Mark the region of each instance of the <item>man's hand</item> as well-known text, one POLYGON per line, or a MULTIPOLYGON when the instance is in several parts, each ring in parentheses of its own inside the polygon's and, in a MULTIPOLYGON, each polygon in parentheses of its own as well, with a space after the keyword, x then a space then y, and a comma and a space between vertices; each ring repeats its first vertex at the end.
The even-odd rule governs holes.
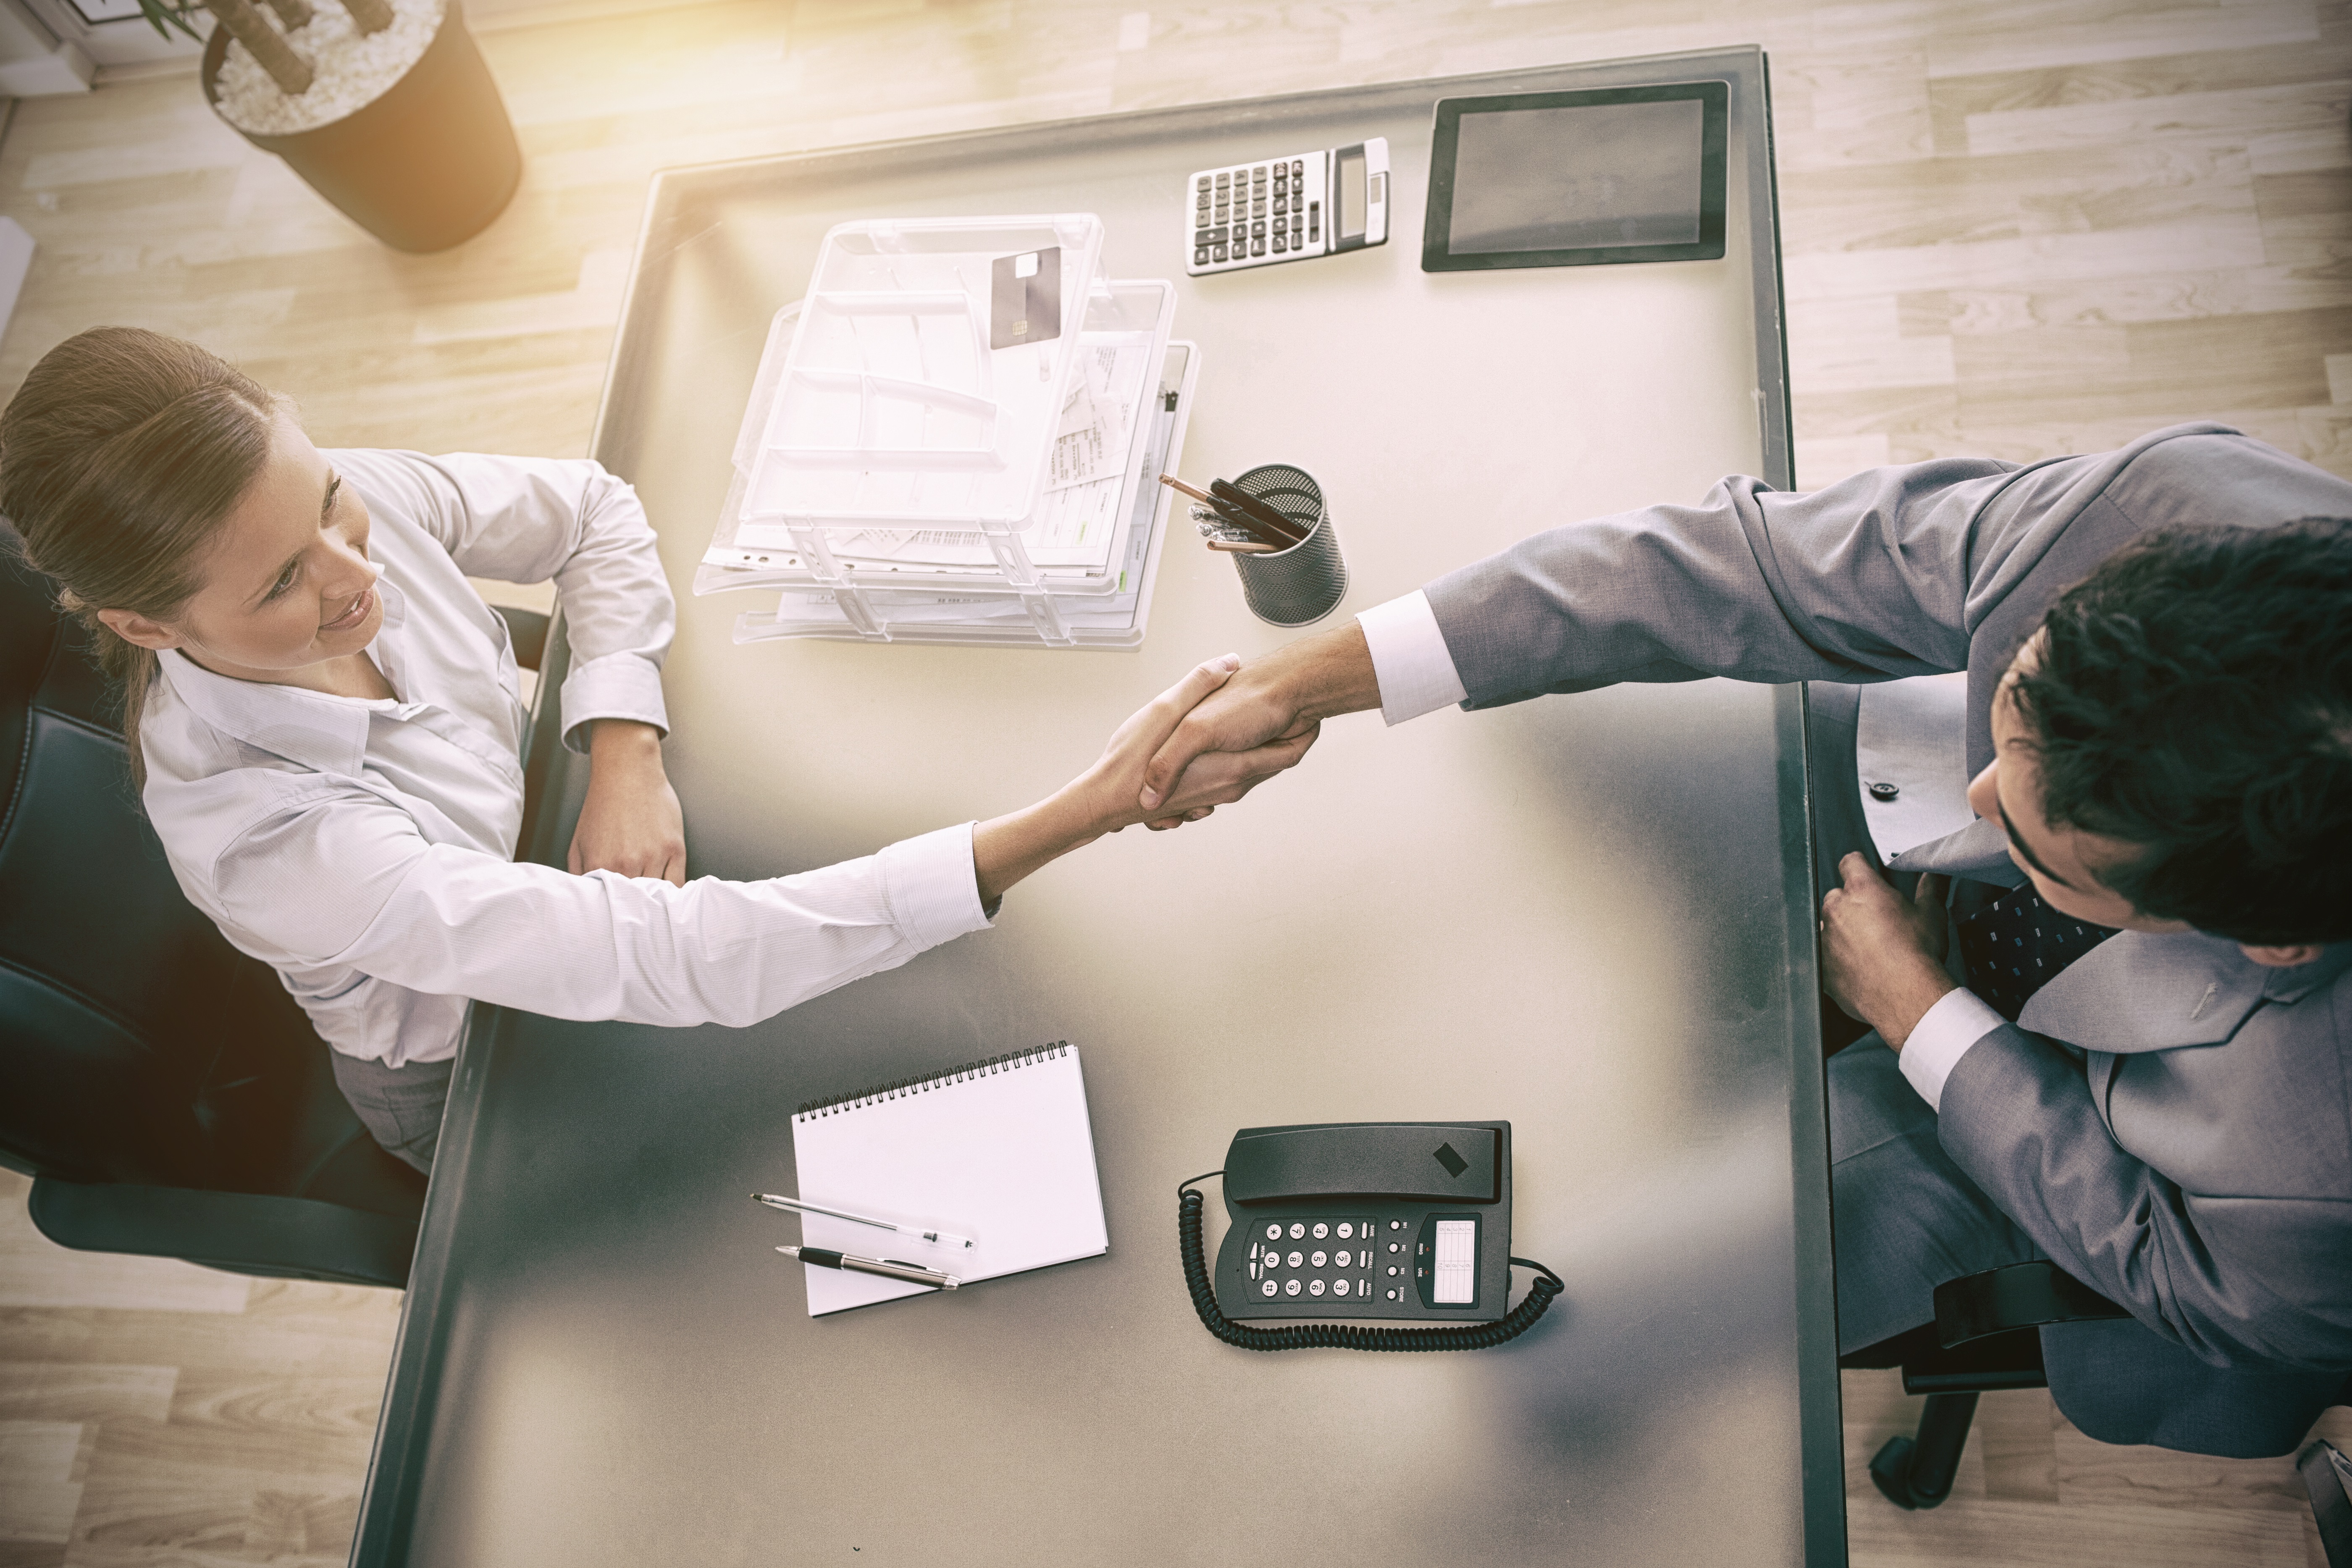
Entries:
POLYGON ((1381 705, 1377 679, 1361 627, 1352 621, 1330 632, 1296 641, 1246 666, 1181 717, 1144 769, 1139 805, 1150 814, 1154 827, 1169 825, 1175 799, 1198 793, 1200 784, 1184 776, 1205 753, 1255 753, 1269 757, 1276 747, 1291 765, 1303 757, 1323 719, 1381 705))
POLYGON ((1286 731, 1260 743, 1221 750, 1199 757, 1182 774, 1173 794, 1160 797, 1150 807, 1140 806, 1147 767, 1165 749, 1180 724, 1231 683, 1240 660, 1230 655, 1202 664, 1128 720, 1112 734, 1099 760, 1071 789, 1082 793, 1099 833, 1143 822, 1158 831, 1207 816, 1215 805, 1238 801, 1258 784, 1296 764, 1319 734, 1319 724, 1312 720, 1295 721, 1286 731))
POLYGON ((1137 805, 1144 768, 1184 716, 1228 682, 1241 661, 1231 655, 1203 662, 1120 725, 1094 765, 1049 798, 1027 808, 976 825, 972 833, 975 879, 982 908, 992 913, 1005 890, 1053 860, 1100 837, 1145 821, 1156 829, 1174 826, 1208 816, 1215 805, 1238 800, 1258 783, 1294 764, 1316 736, 1311 723, 1295 736, 1243 752, 1205 756, 1189 772, 1180 790, 1149 811, 1137 805))
POLYGON ((1910 897, 1889 883, 1863 854, 1852 852, 1840 861, 1843 886, 1825 894, 1820 924, 1822 986, 1847 1014, 1875 1027, 1886 1043, 1898 1051, 1922 1016, 1946 994, 1958 988, 1941 964, 1949 941, 1944 899, 1948 879, 1932 875, 1920 876, 1910 897))
POLYGON ((569 851, 567 867, 575 875, 604 868, 629 877, 659 878, 682 888, 685 880, 686 862, 681 806, 662 766, 659 732, 648 724, 607 718, 593 721, 590 744, 591 773, 586 795, 569 851))

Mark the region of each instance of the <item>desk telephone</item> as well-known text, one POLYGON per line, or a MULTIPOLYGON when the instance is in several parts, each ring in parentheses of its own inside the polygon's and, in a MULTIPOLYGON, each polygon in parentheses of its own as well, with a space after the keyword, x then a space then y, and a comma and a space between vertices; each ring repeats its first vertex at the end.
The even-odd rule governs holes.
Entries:
POLYGON ((1204 1327, 1229 1344, 1256 1350, 1328 1347, 1392 1351, 1482 1349, 1515 1339, 1540 1318, 1565 1284, 1546 1266, 1510 1256, 1510 1123, 1493 1121, 1311 1124, 1244 1129, 1233 1140, 1221 1174, 1229 1223, 1213 1278, 1203 1260, 1202 1196, 1191 1181, 1180 1184, 1179 1245, 1188 1288, 1204 1327), (1245 1321, 1333 1315, 1440 1326, 1397 1328, 1322 1322, 1253 1328, 1245 1321), (1518 1308, 1507 1310, 1512 1265, 1533 1268, 1538 1276, 1518 1308))

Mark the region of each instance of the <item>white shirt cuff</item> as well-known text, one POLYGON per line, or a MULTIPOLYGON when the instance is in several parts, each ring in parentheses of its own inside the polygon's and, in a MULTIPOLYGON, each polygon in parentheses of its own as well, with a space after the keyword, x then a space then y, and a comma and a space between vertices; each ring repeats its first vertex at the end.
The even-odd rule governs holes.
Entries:
POLYGON ((969 932, 987 928, 991 923, 981 904, 972 847, 973 824, 967 823, 894 843, 877 853, 884 898, 898 928, 918 950, 926 950, 969 932))
POLYGON ((561 694, 564 742, 572 752, 586 753, 590 738, 583 727, 597 718, 616 718, 648 723, 666 735, 668 730, 659 665, 639 654, 626 651, 597 658, 573 668, 566 677, 561 694))
POLYGON ((1424 591, 1419 590, 1361 612, 1357 618, 1366 638, 1375 670, 1385 723, 1391 726, 1465 700, 1467 694, 1424 591))
POLYGON ((1931 1109, 1939 1110, 1940 1096, 1946 1080, 1965 1052, 1989 1033, 2006 1025, 2009 1020, 1963 987, 1948 993, 1924 1014, 1898 1053, 1898 1063, 1905 1077, 1931 1109))

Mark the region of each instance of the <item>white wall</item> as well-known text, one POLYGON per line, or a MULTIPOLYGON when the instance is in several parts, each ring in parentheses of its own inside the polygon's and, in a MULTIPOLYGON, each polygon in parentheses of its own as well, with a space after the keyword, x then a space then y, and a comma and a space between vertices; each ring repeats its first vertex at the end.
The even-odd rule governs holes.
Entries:
POLYGON ((87 53, 16 0, 0 0, 0 97, 24 97, 89 90, 94 67, 87 53))

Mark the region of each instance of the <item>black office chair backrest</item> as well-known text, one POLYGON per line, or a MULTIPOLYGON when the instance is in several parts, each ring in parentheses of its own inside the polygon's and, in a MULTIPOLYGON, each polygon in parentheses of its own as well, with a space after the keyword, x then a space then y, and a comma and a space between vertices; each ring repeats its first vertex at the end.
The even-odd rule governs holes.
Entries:
POLYGON ((390 1169, 334 1089, 325 1048, 272 970, 232 948, 208 918, 187 901, 134 795, 113 704, 78 623, 56 609, 53 584, 25 564, 16 535, 0 524, 0 1162, 28 1173, 86 1183, 124 1183, 308 1196, 330 1163, 363 1206, 412 1213, 421 1184, 390 1169))

